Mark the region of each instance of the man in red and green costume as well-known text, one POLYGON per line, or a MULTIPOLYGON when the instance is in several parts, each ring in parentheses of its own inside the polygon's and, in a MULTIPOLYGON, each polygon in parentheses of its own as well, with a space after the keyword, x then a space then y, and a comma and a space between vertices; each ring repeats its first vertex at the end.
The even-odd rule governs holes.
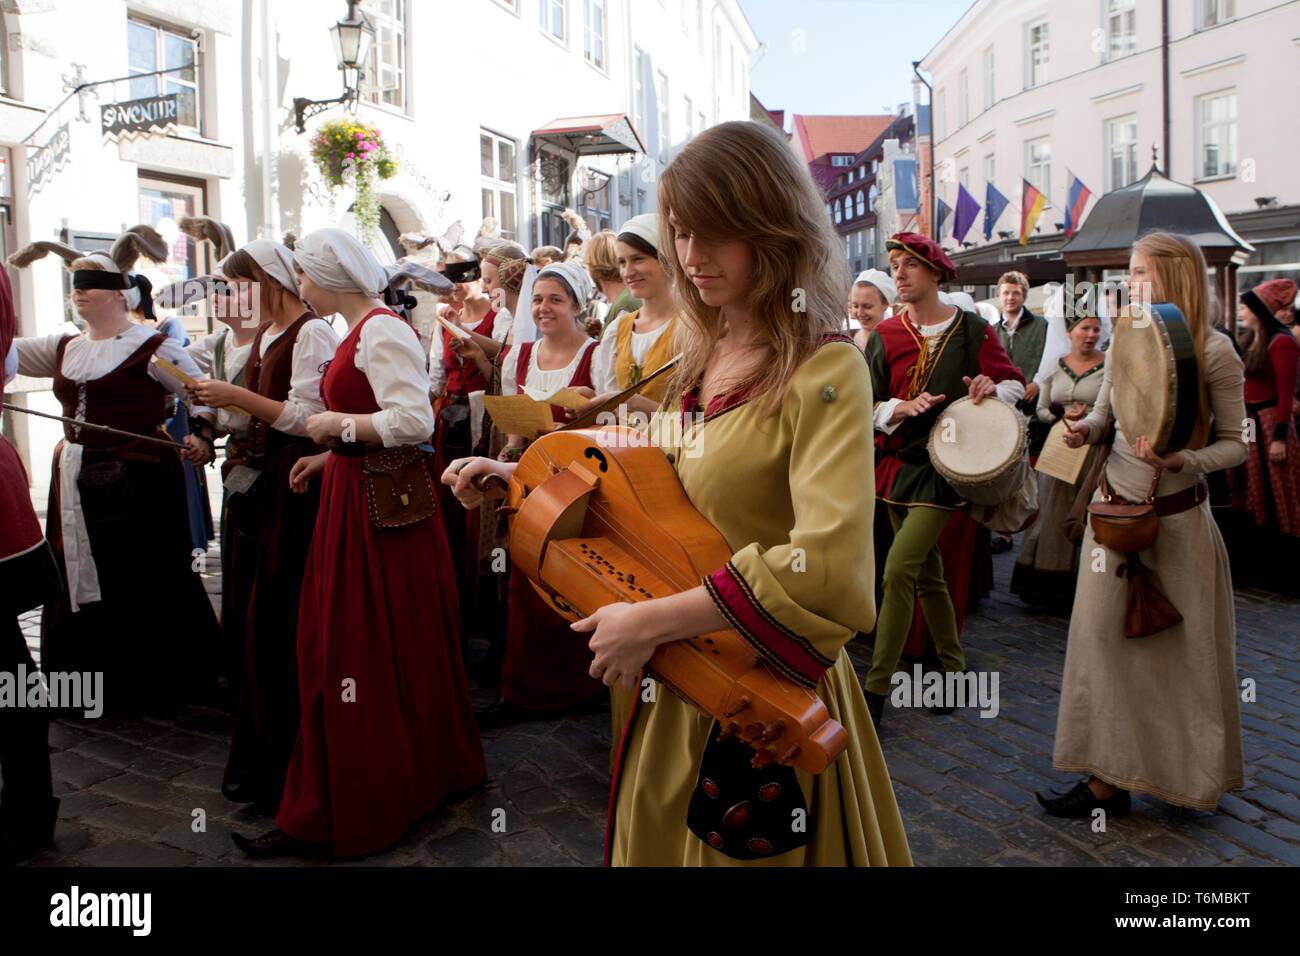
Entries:
POLYGON ((878 447, 875 473, 877 498, 886 503, 894 537, 883 571, 884 595, 877 622, 874 654, 865 689, 869 708, 878 723, 919 601, 944 671, 963 671, 965 663, 937 542, 952 511, 966 505, 931 464, 926 444, 933 425, 950 403, 967 395, 977 402, 992 397, 1013 404, 1024 396, 1024 380, 997 339, 995 330, 976 313, 963 311, 939 301, 939 284, 956 279, 956 268, 936 242, 916 233, 897 233, 886 244, 898 293, 896 314, 878 325, 866 348, 873 386, 875 429, 884 436, 878 447))

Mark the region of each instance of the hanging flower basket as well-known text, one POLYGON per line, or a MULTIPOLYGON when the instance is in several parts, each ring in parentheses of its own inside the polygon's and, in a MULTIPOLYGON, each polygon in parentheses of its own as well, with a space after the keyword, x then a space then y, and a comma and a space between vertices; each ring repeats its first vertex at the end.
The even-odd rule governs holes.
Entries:
POLYGON ((377 129, 350 120, 338 120, 321 124, 311 142, 311 154, 333 197, 335 191, 349 184, 355 184, 355 204, 353 208, 360 238, 366 245, 372 241, 378 228, 380 215, 377 182, 391 178, 397 173, 398 161, 390 154, 377 129))

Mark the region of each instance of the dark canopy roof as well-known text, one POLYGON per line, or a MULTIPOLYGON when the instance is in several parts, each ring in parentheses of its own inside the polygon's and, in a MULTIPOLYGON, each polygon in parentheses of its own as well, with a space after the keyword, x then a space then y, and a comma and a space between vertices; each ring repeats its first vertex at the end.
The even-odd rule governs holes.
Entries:
POLYGON ((1073 255, 1130 250, 1138 238, 1150 231, 1164 230, 1188 237, 1205 251, 1221 250, 1224 255, 1253 252, 1253 248, 1233 230, 1211 198, 1199 189, 1170 180, 1154 165, 1145 178, 1100 197, 1075 237, 1061 249, 1067 260, 1073 255))

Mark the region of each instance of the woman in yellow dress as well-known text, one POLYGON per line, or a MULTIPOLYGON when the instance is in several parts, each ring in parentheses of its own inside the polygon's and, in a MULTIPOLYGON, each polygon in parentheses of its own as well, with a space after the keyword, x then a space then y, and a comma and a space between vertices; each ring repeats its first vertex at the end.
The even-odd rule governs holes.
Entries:
MULTIPOLYGON (((816 692, 850 737, 846 751, 819 776, 776 764, 756 772, 718 737, 714 720, 662 688, 647 702, 643 693, 624 733, 614 775, 606 853, 614 865, 910 865, 909 847, 885 763, 845 645, 874 624, 871 494, 873 463, 870 378, 863 354, 839 331, 849 279, 821 200, 806 169, 773 130, 735 121, 709 129, 686 146, 661 178, 659 200, 666 265, 682 308, 679 343, 683 356, 663 407, 673 413, 655 417, 650 431, 674 466, 693 505, 727 538, 734 555, 699 586, 671 597, 606 606, 572 628, 590 636, 593 675, 631 689, 657 645, 718 629, 735 628, 773 668, 816 692), (733 813, 753 793, 752 814, 733 813), (774 822, 755 832, 758 817, 774 822)), ((478 504, 473 478, 491 473, 509 478, 514 466, 485 459, 454 461, 442 478, 468 507, 478 504)))

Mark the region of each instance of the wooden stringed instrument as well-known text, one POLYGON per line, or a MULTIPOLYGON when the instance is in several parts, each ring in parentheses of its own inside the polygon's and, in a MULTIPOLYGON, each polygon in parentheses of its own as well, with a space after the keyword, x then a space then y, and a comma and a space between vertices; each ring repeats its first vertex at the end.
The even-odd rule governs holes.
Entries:
MULTIPOLYGON (((637 602, 687 591, 732 558, 732 552, 723 536, 692 506, 668 458, 640 431, 620 425, 600 429, 556 431, 539 437, 524 453, 509 484, 506 512, 511 514, 510 556, 550 606, 569 621, 585 618, 601 607, 618 601, 637 602)), ((734 735, 756 750, 753 765, 790 764, 816 775, 827 768, 846 748, 849 736, 814 692, 789 680, 770 666, 741 634, 728 629, 659 645, 645 668, 672 691, 721 723, 724 736, 734 735)))

